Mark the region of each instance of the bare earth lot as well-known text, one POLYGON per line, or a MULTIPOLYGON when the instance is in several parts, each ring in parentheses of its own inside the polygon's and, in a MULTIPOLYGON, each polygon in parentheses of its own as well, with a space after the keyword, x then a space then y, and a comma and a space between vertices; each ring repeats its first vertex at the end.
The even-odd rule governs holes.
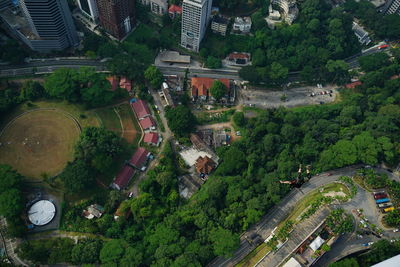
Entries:
POLYGON ((35 110, 24 114, 16 119, 6 126, 0 136, 0 163, 9 164, 24 176, 40 179, 42 174, 54 175, 62 171, 68 161, 73 159, 73 151, 74 145, 78 139, 80 130, 75 121, 67 114, 57 110, 35 110))

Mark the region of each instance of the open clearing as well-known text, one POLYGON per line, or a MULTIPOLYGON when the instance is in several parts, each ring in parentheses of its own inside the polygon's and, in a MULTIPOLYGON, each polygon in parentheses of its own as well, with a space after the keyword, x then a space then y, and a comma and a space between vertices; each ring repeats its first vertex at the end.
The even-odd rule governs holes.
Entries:
POLYGON ((9 164, 24 176, 32 178, 40 179, 42 174, 55 175, 62 171, 68 161, 73 159, 73 151, 75 142, 78 140, 80 132, 79 126, 70 115, 59 110, 41 109, 29 111, 17 117, 6 126, 1 134, 0 139, 1 144, 0 149, 0 163, 9 164))

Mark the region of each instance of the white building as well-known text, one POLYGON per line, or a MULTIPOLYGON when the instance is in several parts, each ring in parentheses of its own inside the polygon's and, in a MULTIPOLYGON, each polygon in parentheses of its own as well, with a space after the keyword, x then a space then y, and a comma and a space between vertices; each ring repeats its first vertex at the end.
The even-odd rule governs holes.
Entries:
POLYGON ((97 22, 98 18, 98 11, 97 7, 96 0, 77 0, 77 5, 78 3, 79 8, 83 14, 90 18, 93 22, 97 22))
POLYGON ((385 14, 396 14, 400 15, 400 0, 388 0, 385 5, 384 10, 385 14))
POLYGON ((212 4, 212 0, 184 0, 182 7, 183 8, 182 15, 181 45, 183 47, 190 50, 197 52, 199 51, 200 43, 203 38, 207 28, 210 18, 212 4))
POLYGON ((237 32, 245 33, 249 33, 251 29, 252 23, 251 18, 249 17, 236 17, 233 26, 233 30, 237 32))
POLYGON ((168 0, 141 0, 141 3, 145 5, 149 5, 150 7, 151 12, 156 14, 158 15, 162 15, 168 12, 168 0))
POLYGON ((352 31, 353 29, 354 33, 357 37, 360 43, 364 45, 364 44, 367 45, 371 42, 371 40, 367 31, 363 30, 365 29, 363 28, 355 22, 353 22, 352 31))

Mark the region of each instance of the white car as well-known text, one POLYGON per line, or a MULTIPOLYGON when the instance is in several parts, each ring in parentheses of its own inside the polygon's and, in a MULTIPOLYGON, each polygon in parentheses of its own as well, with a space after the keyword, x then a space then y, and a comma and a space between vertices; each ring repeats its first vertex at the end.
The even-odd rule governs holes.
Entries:
POLYGON ((393 232, 399 232, 399 229, 394 229, 393 232))

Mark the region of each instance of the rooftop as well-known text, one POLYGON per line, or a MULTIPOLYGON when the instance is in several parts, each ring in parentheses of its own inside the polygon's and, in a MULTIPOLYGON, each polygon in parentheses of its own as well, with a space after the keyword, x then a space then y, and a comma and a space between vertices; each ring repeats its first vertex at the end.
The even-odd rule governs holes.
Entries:
POLYGON ((24 16, 23 16, 18 8, 16 12, 15 12, 8 8, 6 8, 0 12, 0 17, 2 17, 4 21, 14 29, 17 30, 24 35, 27 39, 32 40, 40 40, 41 38, 33 32, 28 22, 24 16))
POLYGON ((145 119, 139 121, 140 124, 143 129, 148 129, 155 126, 155 123, 152 117, 148 116, 150 117, 143 118, 145 119))
POLYGON ((136 151, 132 157, 129 162, 131 164, 135 167, 139 169, 141 169, 144 165, 146 163, 149 152, 145 149, 141 147, 139 147, 136 151))
POLYGON ((116 177, 116 178, 114 181, 114 185, 116 185, 117 189, 121 190, 127 186, 134 173, 135 172, 133 168, 127 165, 124 165, 124 166, 121 170, 116 177))
POLYGON ((236 17, 234 23, 237 24, 251 24, 252 22, 250 17, 236 17))
MULTIPOLYGON (((192 96, 208 96, 208 91, 211 86, 216 79, 208 78, 200 78, 196 77, 191 79, 192 92, 192 96)), ((229 79, 217 79, 220 81, 229 89, 230 88, 230 84, 229 79)))
POLYGON ((145 133, 143 141, 146 143, 156 144, 158 143, 158 139, 159 139, 158 133, 152 132, 148 133, 145 133))
POLYGON ((195 165, 197 173, 202 174, 209 174, 215 169, 216 165, 214 161, 210 158, 208 156, 202 157, 201 156, 196 160, 196 164, 195 165))
POLYGON ((146 102, 140 99, 135 102, 131 104, 134 111, 139 119, 141 119, 145 117, 150 115, 150 111, 146 102))
POLYGON ((173 51, 162 51, 164 52, 160 52, 159 57, 161 61, 165 62, 182 63, 186 64, 190 64, 190 60, 191 60, 190 56, 182 55, 179 54, 179 52, 173 51))
POLYGON ((221 24, 226 24, 226 26, 229 22, 230 21, 226 18, 221 16, 216 16, 213 18, 213 22, 221 24))
POLYGON ((170 6, 168 10, 170 13, 182 13, 182 7, 173 4, 173 5, 170 6))

